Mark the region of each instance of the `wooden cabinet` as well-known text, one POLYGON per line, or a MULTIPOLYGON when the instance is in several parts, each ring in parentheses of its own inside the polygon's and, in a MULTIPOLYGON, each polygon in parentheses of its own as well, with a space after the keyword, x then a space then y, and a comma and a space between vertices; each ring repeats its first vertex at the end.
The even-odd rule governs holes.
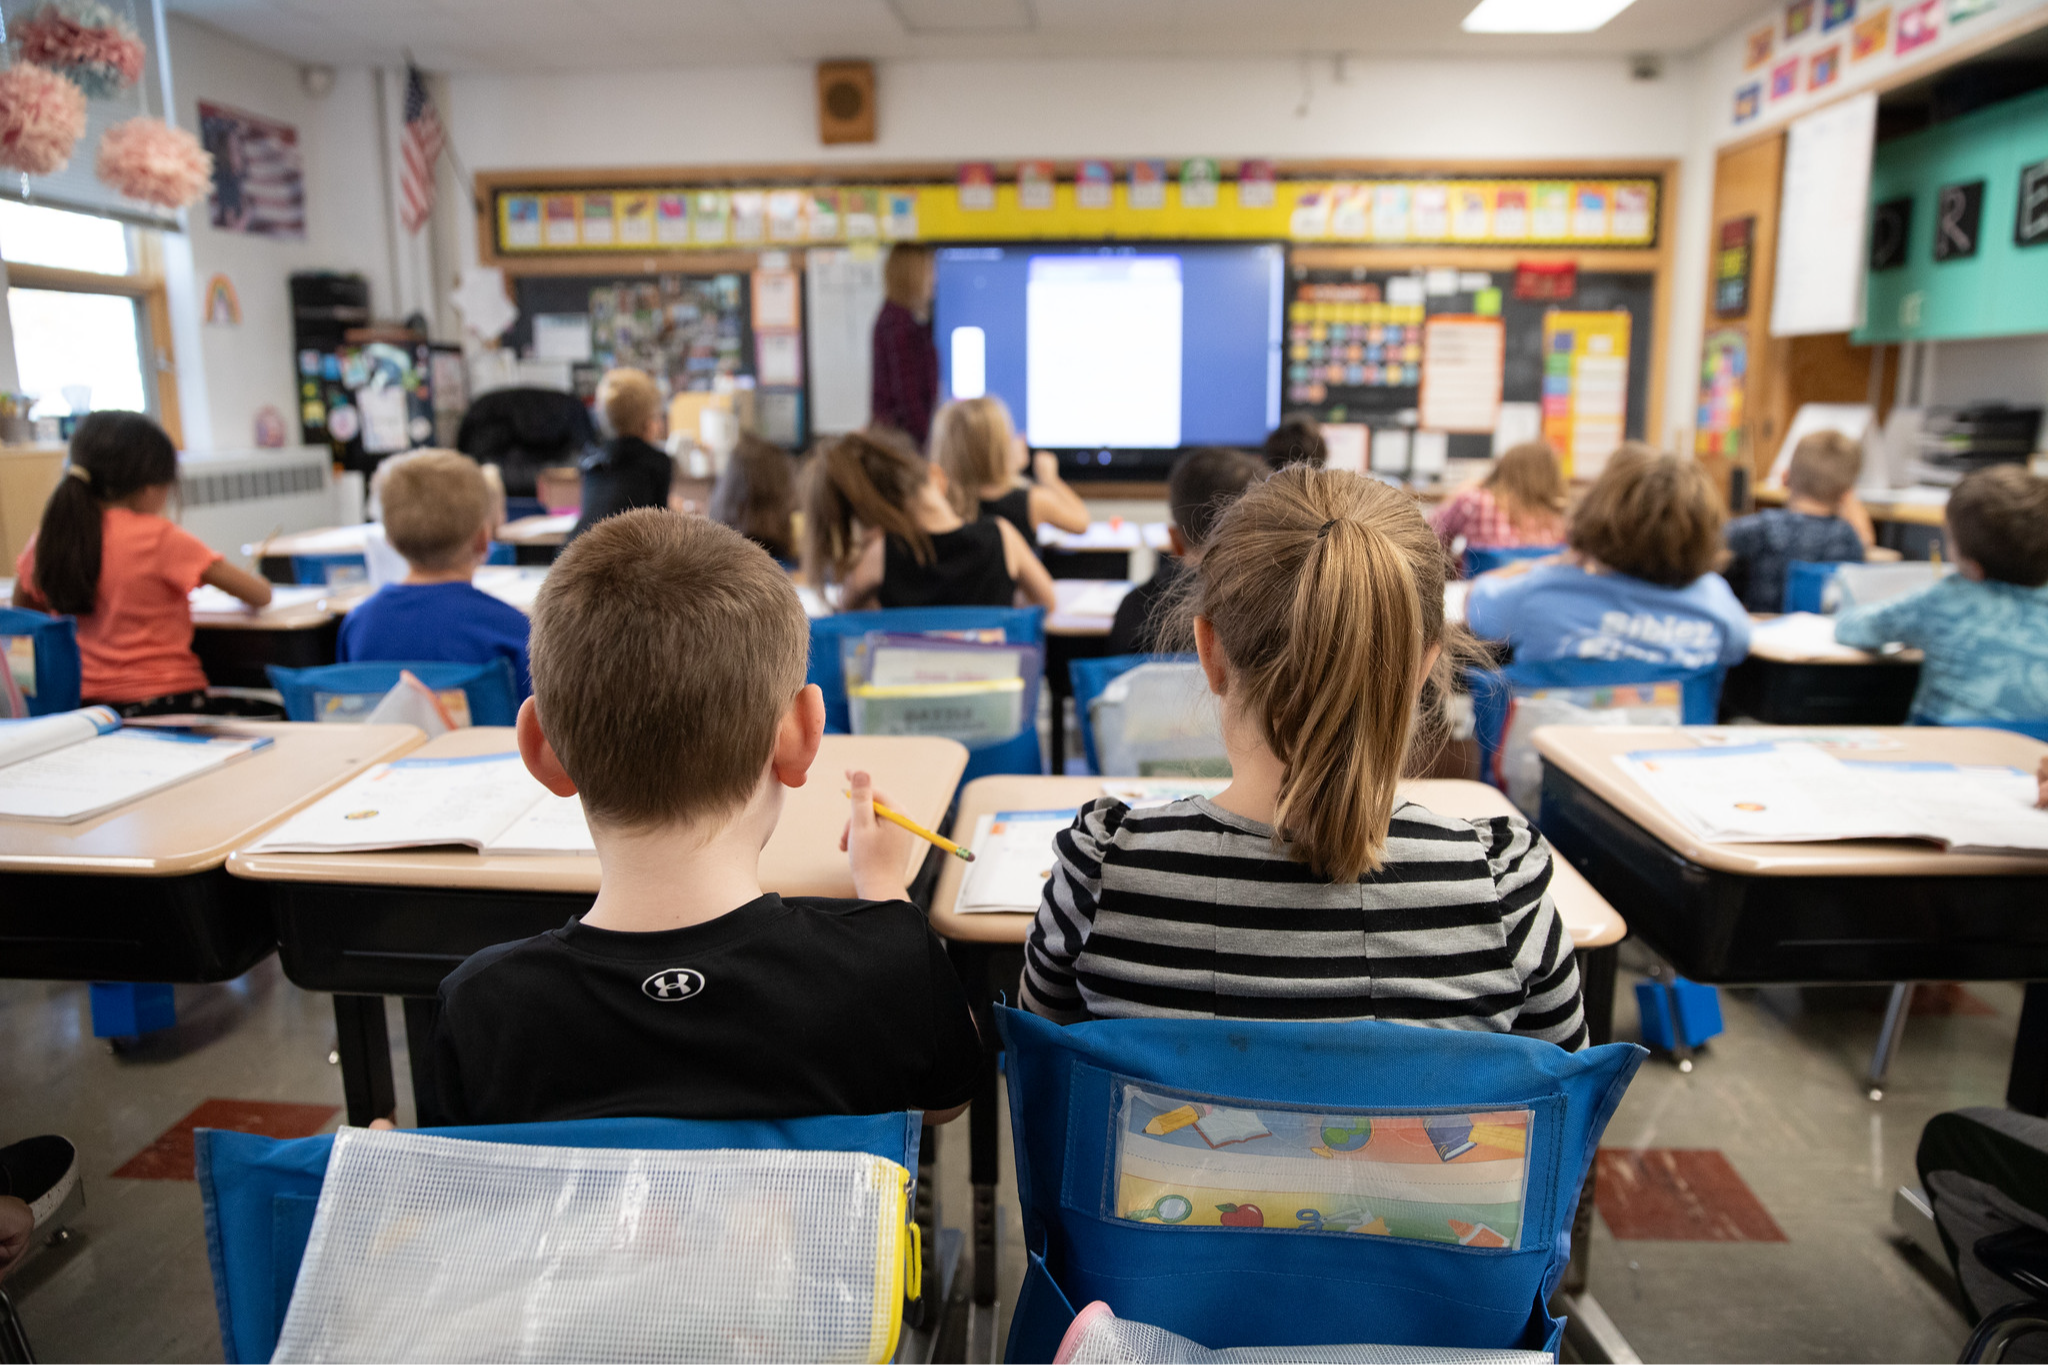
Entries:
POLYGON ((12 577, 16 558, 37 528, 50 493, 61 476, 67 449, 62 445, 39 446, 0 446, 0 556, 0 577, 12 577))

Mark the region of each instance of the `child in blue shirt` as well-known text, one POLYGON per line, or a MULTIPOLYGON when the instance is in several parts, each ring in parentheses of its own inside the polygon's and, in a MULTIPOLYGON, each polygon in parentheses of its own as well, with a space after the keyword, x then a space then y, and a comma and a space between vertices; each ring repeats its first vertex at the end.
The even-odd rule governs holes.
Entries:
POLYGON ((1615 453, 1572 519, 1565 556, 1515 565, 1476 578, 1466 602, 1468 625, 1482 638, 1509 642, 1519 663, 1561 659, 1631 660, 1689 669, 1738 662, 1747 655, 1751 622, 1725 581, 1710 569, 1721 549, 1722 512, 1712 483, 1697 462, 1630 443, 1615 453))
POLYGON ((402 581, 386 584, 342 619, 336 651, 339 661, 486 663, 497 657, 510 659, 520 700, 529 695, 528 618, 516 608, 475 588, 470 580, 489 552, 494 500, 477 462, 450 450, 428 450, 390 458, 380 470, 382 521, 389 543, 405 558, 409 571, 402 581))
POLYGON ((1837 641, 1867 650, 1894 643, 1921 649, 1925 656, 1912 708, 1915 720, 1941 722, 2048 720, 2048 568, 2048 481, 2017 465, 2000 465, 1968 475, 1952 491, 1947 508, 1947 542, 1957 571, 1916 593, 1842 613, 1836 624, 1837 641))
POLYGON ((1836 430, 1809 433, 1796 444, 1786 473, 1787 505, 1736 519, 1727 528, 1726 541, 1731 557, 1724 574, 1747 608, 1755 613, 1781 612, 1791 562, 1864 562, 1867 521, 1853 492, 1863 462, 1858 445, 1836 430), (1865 522, 1861 528, 1848 517, 1852 512, 1865 522))

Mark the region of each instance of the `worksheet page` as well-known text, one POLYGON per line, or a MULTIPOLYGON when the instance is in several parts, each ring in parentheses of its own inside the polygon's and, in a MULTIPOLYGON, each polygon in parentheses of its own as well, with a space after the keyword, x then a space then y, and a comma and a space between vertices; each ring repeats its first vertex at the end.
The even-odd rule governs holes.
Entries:
POLYGON ((1056 447, 1097 445, 1122 448, 1170 448, 1180 446, 1183 300, 1180 259, 1172 256, 1039 257, 1031 262, 1027 291, 1028 432, 1034 445, 1056 447))

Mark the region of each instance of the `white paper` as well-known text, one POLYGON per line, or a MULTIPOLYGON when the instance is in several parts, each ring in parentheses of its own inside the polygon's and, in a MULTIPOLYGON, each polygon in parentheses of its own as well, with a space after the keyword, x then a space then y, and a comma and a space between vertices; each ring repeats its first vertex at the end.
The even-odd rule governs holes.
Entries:
POLYGON ((1038 537, 1040 545, 1071 551, 1128 551, 1137 549, 1143 540, 1139 522, 1092 522, 1085 532, 1078 533, 1066 532, 1048 523, 1040 523, 1038 537))
POLYGON ((1120 580, 1072 580, 1079 584, 1071 593, 1061 592, 1057 614, 1064 616, 1100 618, 1113 618, 1122 601, 1132 588, 1132 583, 1120 580))
POLYGON ((927 649, 908 645, 879 645, 869 652, 867 683, 876 687, 912 686, 945 683, 976 682, 1021 678, 1029 647, 1006 648, 1001 646, 944 647, 936 643, 927 649))
POLYGON ((589 314, 536 314, 532 321, 532 341, 534 358, 564 360, 579 363, 591 361, 593 351, 589 314))
POLYGON ((1861 443, 1874 419, 1874 410, 1870 405, 1854 403, 1805 403, 1797 409, 1781 443, 1778 453, 1764 482, 1766 488, 1783 489, 1793 450, 1805 436, 1826 431, 1839 432, 1853 442, 1861 443))
POLYGON ((459 844, 485 851, 520 825, 524 852, 584 852, 587 847, 536 847, 540 833, 563 826, 558 813, 539 813, 532 824, 521 824, 538 804, 556 799, 526 772, 516 752, 454 759, 410 759, 379 765, 306 809, 253 845, 250 851, 332 853, 459 844))
POLYGON ((1420 407, 1420 425, 1434 431, 1483 433, 1494 431, 1499 420, 1504 369, 1504 325, 1497 319, 1440 317, 1427 321, 1424 328, 1420 407))
POLYGON ((108 707, 92 707, 39 717, 0 720, 0 767, 17 763, 109 733, 119 728, 120 720, 108 707))
POLYGON ((759 328, 794 329, 800 326, 798 278, 793 272, 761 270, 753 275, 753 309, 754 325, 759 328))
POLYGON ((1374 429, 1371 445, 1370 466, 1374 472, 1404 476, 1408 472, 1410 459, 1410 433, 1407 429, 1387 427, 1374 429))
POLYGON ((881 252, 871 249, 811 250, 805 260, 809 318, 804 333, 809 368, 812 428, 819 434, 836 434, 860 429, 869 419, 871 396, 871 343, 874 320, 884 300, 881 252))
POLYGON ((356 397, 363 424, 361 438, 364 451, 371 454, 387 454, 411 448, 406 392, 396 385, 380 384, 357 390, 356 397))
POLYGON ((1419 430, 1414 433, 1411 445, 1410 479, 1420 481, 1442 473, 1448 465, 1448 433, 1440 430, 1419 430))
MULTIPOLYGON (((1448 296, 1458 293, 1459 272, 1454 268, 1432 268, 1424 274, 1424 290, 1427 296, 1448 296)), ((1426 234, 1432 236, 1442 234, 1426 234)))
POLYGON ((546 792, 502 834, 487 844, 483 851, 496 855, 595 854, 595 849, 578 796, 560 797, 546 792))
POLYGON ((1470 589, 1470 581, 1463 579, 1446 580, 1444 591, 1444 614, 1447 622, 1464 622, 1466 605, 1470 589))
POLYGON ((800 352, 800 336, 794 332, 756 332, 756 378, 762 386, 793 386, 801 383, 800 352))
POLYGON ((0 816, 54 823, 78 822, 205 773, 273 742, 267 738, 207 738, 152 730, 123 730, 40 754, 0 769, 0 816))
POLYGON ((1326 468, 1362 474, 1366 472, 1369 428, 1363 423, 1331 423, 1323 425, 1322 430, 1327 453, 1326 468))
POLYGON ((1424 279, 1418 275, 1393 276, 1386 283, 1386 303, 1407 306, 1423 304, 1425 300, 1424 279))
POLYGON ((285 611, 296 607, 320 602, 335 595, 335 589, 329 585, 272 585, 271 600, 267 607, 257 608, 215 586, 204 584, 192 590, 188 598, 190 609, 195 619, 202 616, 253 618, 266 613, 285 611))
POLYGON ((1499 404, 1493 435, 1491 455, 1498 457, 1514 446, 1539 439, 1541 435, 1541 404, 1529 402, 1503 402, 1499 404))
POLYGON ((1793 661, 1818 660, 1866 661, 1874 657, 1865 651, 1836 642, 1834 635, 1835 620, 1831 617, 1799 611, 1757 623, 1751 628, 1752 652, 1793 661))
POLYGON ((546 579, 548 570, 543 566, 487 566, 479 567, 472 581, 476 588, 530 615, 539 591, 546 579))
POLYGON ((1106 779, 1103 784, 1103 794, 1122 801, 1133 809, 1152 807, 1198 796, 1214 798, 1230 785, 1230 779, 1164 778, 1138 778, 1125 777, 1106 779))
POLYGON ((1055 859, 1054 838, 1072 824, 1076 809, 1050 811, 1002 812, 982 815, 977 821, 971 847, 976 856, 968 870, 955 909, 959 913, 1012 912, 1032 913, 1038 908, 1055 859))
POLYGON ((279 535, 244 547, 246 553, 253 555, 324 554, 359 553, 364 550, 367 538, 378 523, 366 522, 360 524, 279 535), (283 542, 282 548, 272 548, 275 542, 283 542))
POLYGON ((1770 330, 1773 337, 1846 332, 1862 325, 1866 256, 1864 245, 1877 115, 1878 94, 1867 90, 1790 123, 1787 134, 1778 227, 1770 330))

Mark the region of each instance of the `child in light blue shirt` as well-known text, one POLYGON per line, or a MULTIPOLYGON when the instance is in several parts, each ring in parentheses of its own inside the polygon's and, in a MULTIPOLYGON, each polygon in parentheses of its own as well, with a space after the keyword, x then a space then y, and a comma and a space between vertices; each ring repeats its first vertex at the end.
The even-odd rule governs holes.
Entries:
POLYGON ((1697 462, 1630 443, 1616 453, 1572 519, 1566 556, 1498 570, 1475 579, 1465 606, 1469 627, 1482 638, 1509 642, 1519 663, 1571 659, 1639 661, 1687 670, 1741 661, 1748 651, 1751 621, 1730 587, 1711 567, 1721 549, 1722 510, 1711 482, 1697 462))
POLYGON ((2048 721, 2048 482, 2017 465, 2002 465, 1970 474, 1952 491, 1947 512, 1947 541, 1958 572, 1912 594, 1842 613, 1836 625, 1837 641, 1868 650, 1895 643, 1923 650, 1924 660, 1913 704, 1913 719, 1931 722, 2048 721))

